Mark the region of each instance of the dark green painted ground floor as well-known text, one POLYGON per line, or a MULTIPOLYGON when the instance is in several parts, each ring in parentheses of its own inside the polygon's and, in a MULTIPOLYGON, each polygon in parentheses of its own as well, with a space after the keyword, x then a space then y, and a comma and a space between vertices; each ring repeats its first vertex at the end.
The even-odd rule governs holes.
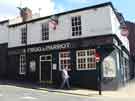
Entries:
POLYGON ((1 69, 0 73, 1 77, 3 77, 7 79, 28 82, 43 83, 51 85, 56 85, 54 86, 59 87, 61 83, 61 68, 66 67, 68 67, 68 72, 70 76, 70 82, 71 86, 78 87, 94 89, 98 89, 99 72, 99 68, 101 69, 101 73, 102 87, 103 90, 113 90, 118 88, 128 81, 130 77, 129 62, 129 56, 127 51, 121 44, 121 43, 116 36, 110 35, 106 35, 108 36, 102 36, 86 38, 77 39, 63 40, 57 42, 43 43, 39 44, 22 46, 22 47, 7 48, 7 46, 2 46, 6 48, 4 48, 0 49, 3 56, 1 55, 2 59, 0 58, 1 65, 0 69, 1 69), (97 52, 100 56, 100 60, 98 63, 96 60, 96 56, 97 52))

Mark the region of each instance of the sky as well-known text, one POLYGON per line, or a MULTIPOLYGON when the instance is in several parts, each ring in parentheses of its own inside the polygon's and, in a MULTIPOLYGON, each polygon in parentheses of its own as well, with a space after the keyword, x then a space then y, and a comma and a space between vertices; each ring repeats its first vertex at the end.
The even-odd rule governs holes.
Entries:
POLYGON ((134 13, 135 7, 135 0, 0 0, 0 20, 2 20, 10 18, 10 19, 15 17, 19 16, 19 9, 18 11, 17 7, 30 7, 28 8, 32 9, 33 13, 39 13, 39 11, 42 16, 45 16, 58 13, 61 12, 67 11, 69 10, 81 8, 98 4, 106 2, 111 1, 116 9, 120 12, 124 14, 123 15, 126 21, 127 20, 133 22, 135 22, 135 11, 134 13))

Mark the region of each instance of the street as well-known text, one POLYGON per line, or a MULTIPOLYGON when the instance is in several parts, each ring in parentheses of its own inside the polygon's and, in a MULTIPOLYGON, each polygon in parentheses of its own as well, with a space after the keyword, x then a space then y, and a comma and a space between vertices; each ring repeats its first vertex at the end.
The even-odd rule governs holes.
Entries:
POLYGON ((106 101, 110 100, 109 101, 113 100, 118 101, 134 101, 135 99, 135 98, 131 97, 133 98, 127 97, 128 98, 123 98, 123 96, 115 98, 111 97, 99 96, 85 96, 75 95, 60 93, 56 92, 52 92, 40 90, 26 88, 13 86, 14 85, 0 85, 0 101, 55 101, 53 100, 58 101, 106 101))

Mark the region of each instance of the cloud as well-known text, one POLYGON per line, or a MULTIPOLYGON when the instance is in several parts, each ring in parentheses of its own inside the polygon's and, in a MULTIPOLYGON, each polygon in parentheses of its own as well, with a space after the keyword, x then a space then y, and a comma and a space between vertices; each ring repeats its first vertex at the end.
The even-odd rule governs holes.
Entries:
POLYGON ((51 0, 23 0, 22 5, 22 7, 25 7, 26 6, 30 8, 31 10, 32 8, 33 13, 35 13, 39 12, 39 8, 40 10, 41 15, 49 15, 53 13, 54 13, 54 11, 55 3, 51 0))
POLYGON ((16 8, 19 6, 24 7, 28 6, 27 7, 31 9, 33 13, 39 13, 39 8, 40 10, 40 12, 42 16, 44 16, 52 14, 56 11, 54 10, 55 4, 53 0, 0 0, 0 8, 1 6, 0 13, 0 19, 5 18, 10 18, 11 16, 15 16, 15 17, 19 15, 19 10, 16 8))

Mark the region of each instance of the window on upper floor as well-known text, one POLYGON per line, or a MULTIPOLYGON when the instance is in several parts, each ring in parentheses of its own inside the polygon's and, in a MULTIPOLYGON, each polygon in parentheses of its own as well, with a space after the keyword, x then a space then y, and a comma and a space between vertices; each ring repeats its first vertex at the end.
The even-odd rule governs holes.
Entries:
POLYGON ((49 24, 48 23, 44 23, 43 25, 42 23, 42 33, 41 37, 42 41, 47 40, 49 40, 49 24))
POLYGON ((21 28, 21 42, 22 44, 26 44, 27 42, 27 29, 28 28, 25 27, 21 28))
POLYGON ((82 33, 81 20, 81 16, 74 16, 76 17, 72 17, 72 36, 80 36, 82 33))

